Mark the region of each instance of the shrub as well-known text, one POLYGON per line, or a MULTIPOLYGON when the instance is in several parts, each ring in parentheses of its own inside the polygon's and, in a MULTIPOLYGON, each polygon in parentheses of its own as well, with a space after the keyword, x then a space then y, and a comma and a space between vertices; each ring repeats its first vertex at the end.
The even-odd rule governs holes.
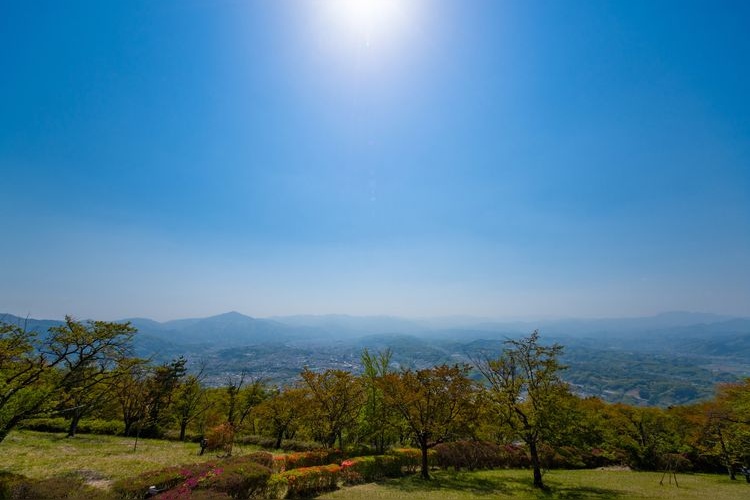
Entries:
POLYGON ((332 463, 338 463, 343 457, 342 451, 335 449, 320 450, 287 454, 273 459, 273 468, 274 472, 281 472, 303 467, 307 467, 331 464, 332 463))
POLYGON ((503 450, 500 446, 490 442, 468 441, 456 441, 458 442, 442 443, 435 447, 436 460, 439 466, 445 468, 452 467, 458 470, 465 468, 472 470, 484 468, 493 468, 498 467, 504 464, 503 450))
POLYGON ((56 418, 37 418, 25 420, 19 424, 19 428, 43 432, 49 432, 53 433, 60 432, 67 432, 69 425, 68 421, 64 418, 58 417, 56 418))
POLYGON ((178 467, 172 467, 161 470, 147 472, 135 477, 116 481, 112 486, 112 490, 119 498, 128 499, 139 499, 144 497, 148 491, 150 486, 154 486, 160 490, 166 490, 171 489, 183 483, 185 479, 184 470, 178 467))
POLYGON ((243 445, 254 445, 259 446, 263 448, 272 449, 275 447, 276 440, 273 438, 263 436, 255 435, 246 435, 235 438, 235 443, 243 445))
POLYGON ((379 455, 373 456, 358 457, 346 460, 341 463, 341 476, 345 483, 352 484, 377 480, 389 477, 399 477, 401 474, 401 458, 391 455, 379 455))
POLYGON ((209 476, 204 480, 198 482, 198 489, 208 489, 224 493, 233 498, 245 499, 259 496, 265 492, 271 473, 270 469, 257 463, 249 461, 245 463, 227 464, 221 472, 217 469, 209 476))
POLYGON ((55 500, 59 499, 72 500, 81 500, 91 498, 102 497, 102 492, 83 484, 82 480, 74 476, 65 476, 36 480, 27 478, 19 475, 7 473, 0 473, 0 499, 5 500, 55 500))
POLYGON ((525 468, 530 466, 530 460, 524 447, 514 444, 506 444, 501 446, 502 466, 506 468, 525 468))
POLYGON ((268 494, 273 498, 288 498, 314 496, 324 492, 336 489, 338 485, 340 466, 333 464, 322 466, 304 467, 275 474, 270 479, 268 485, 268 494))
POLYGON ((11 499, 14 492, 19 485, 28 479, 24 476, 3 471, 0 471, 0 500, 11 499))
MULTIPOLYGON (((406 472, 411 473, 417 472, 421 467, 421 461, 422 459, 421 450, 414 448, 394 448, 388 454, 398 457, 402 467, 406 472)), ((434 449, 430 449, 428 452, 428 465, 432 466, 436 465, 436 454, 434 449)))
MULTIPOLYGON (((319 450, 323 446, 319 443, 310 441, 288 440, 284 440, 280 448, 285 451, 298 452, 303 452, 319 450)), ((235 438, 236 443, 244 445, 254 445, 269 449, 275 449, 276 439, 270 437, 254 435, 247 435, 235 438)))
POLYGON ((305 452, 318 450, 322 448, 321 444, 313 441, 286 440, 282 442, 281 449, 285 451, 305 452))
MULTIPOLYGON (((79 422, 77 429, 77 433, 88 434, 111 435, 120 435, 124 434, 124 424, 120 421, 116 420, 84 419, 79 422)), ((69 420, 60 417, 54 418, 38 418, 25 420, 19 427, 25 429, 43 432, 60 433, 67 432, 70 424, 69 420)))
POLYGON ((124 423, 118 420, 110 420, 92 419, 90 420, 82 420, 78 425, 78 432, 86 434, 111 435, 124 435, 124 423))
POLYGON ((271 453, 263 451, 258 451, 245 455, 235 456, 225 459, 226 465, 233 464, 231 465, 237 464, 252 463, 259 464, 272 470, 274 466, 274 457, 271 453))
POLYGON ((205 437, 208 442, 207 450, 211 451, 220 450, 230 453, 234 440, 234 430, 232 425, 228 423, 225 423, 212 428, 207 432, 205 437))

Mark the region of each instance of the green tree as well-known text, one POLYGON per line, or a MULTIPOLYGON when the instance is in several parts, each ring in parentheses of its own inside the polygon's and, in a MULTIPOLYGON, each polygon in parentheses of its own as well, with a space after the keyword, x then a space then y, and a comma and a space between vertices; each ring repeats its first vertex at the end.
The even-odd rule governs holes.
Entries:
MULTIPOLYGON (((40 339, 36 332, 31 332, 20 326, 0 322, 0 443, 21 420, 49 411, 54 406, 64 407, 71 402, 70 393, 66 393, 65 388, 75 385, 74 381, 83 380, 82 373, 104 373, 114 368, 115 364, 130 351, 134 329, 127 323, 118 323, 95 321, 81 323, 66 315, 64 325, 50 328, 47 335, 40 339)), ((85 382, 81 383, 78 388, 86 389, 85 382)))
POLYGON ((138 428, 142 428, 142 422, 145 417, 147 408, 147 380, 151 371, 147 361, 139 358, 127 358, 119 361, 117 369, 118 375, 113 386, 113 390, 120 408, 120 412, 124 425, 124 434, 129 437, 138 423, 138 428))
POLYGON ((393 410, 385 402, 380 380, 390 372, 389 367, 392 356, 390 349, 373 355, 366 349, 362 352, 361 359, 363 370, 361 377, 366 398, 366 402, 361 416, 363 436, 373 445, 377 453, 382 454, 389 441, 389 428, 392 424, 393 416, 393 410))
POLYGON ((305 390, 298 388, 286 388, 274 395, 264 400, 253 409, 253 415, 259 419, 261 428, 267 431, 276 439, 274 448, 279 449, 285 436, 288 437, 293 434, 296 427, 304 410, 305 400, 305 390))
POLYGON ((559 378, 559 371, 563 369, 558 360, 563 348, 559 345, 544 346, 540 344, 538 331, 534 331, 530 336, 519 340, 509 340, 505 342, 506 347, 498 358, 494 359, 485 358, 476 362, 477 367, 489 384, 489 393, 500 418, 500 424, 508 426, 517 439, 521 439, 527 445, 533 469, 533 485, 538 488, 544 488, 541 470, 540 443, 549 441, 556 431, 555 422, 561 418, 561 408, 560 401, 566 399, 569 394, 568 386, 559 378))
POLYGON ((470 367, 466 365, 442 366, 419 370, 403 370, 398 373, 388 373, 380 378, 380 388, 388 405, 395 410, 404 421, 411 435, 420 448, 422 458, 421 477, 429 481, 428 449, 457 435, 470 423, 476 407, 477 395, 475 384, 468 376, 470 367))
POLYGON ((315 373, 306 368, 301 374, 305 387, 308 392, 308 403, 305 408, 305 413, 313 433, 313 437, 322 442, 328 447, 333 447, 337 439, 342 445, 344 432, 351 430, 355 427, 360 410, 364 400, 364 394, 361 381, 350 373, 345 371, 329 369, 321 373, 315 373))
POLYGON ((185 440, 188 425, 200 417, 210 409, 211 402, 208 400, 206 388, 202 385, 202 376, 203 370, 201 369, 198 374, 186 376, 184 380, 180 383, 176 390, 173 403, 173 411, 180 430, 179 438, 181 442, 185 440))
POLYGON ((169 414, 175 393, 186 373, 186 366, 187 360, 181 356, 169 363, 165 363, 152 369, 150 375, 145 382, 145 397, 142 401, 145 406, 145 418, 142 422, 144 428, 140 429, 145 436, 154 437, 160 436, 164 425, 168 422, 169 414))

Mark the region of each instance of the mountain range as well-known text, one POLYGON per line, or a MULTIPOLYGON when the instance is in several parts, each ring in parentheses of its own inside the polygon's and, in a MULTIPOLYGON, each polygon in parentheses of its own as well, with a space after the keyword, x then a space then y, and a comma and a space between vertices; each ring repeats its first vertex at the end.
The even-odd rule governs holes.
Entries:
MULTIPOLYGON (((163 363, 184 354, 191 362, 203 361, 210 385, 222 385, 228 376, 244 371, 256 374, 276 383, 292 383, 304 367, 319 370, 330 368, 360 371, 359 357, 363 350, 393 350, 393 367, 421 368, 443 363, 469 362, 478 355, 497 355, 502 351, 504 339, 519 338, 538 328, 543 342, 556 342, 565 346, 563 362, 570 366, 564 376, 582 395, 595 395, 611 401, 623 401, 635 404, 669 405, 696 401, 710 397, 715 384, 750 376, 750 319, 699 313, 671 312, 648 317, 599 319, 566 319, 506 322, 467 317, 409 319, 387 316, 356 316, 338 315, 253 318, 234 311, 210 317, 182 319, 160 322, 145 318, 126 318, 138 331, 134 339, 135 354, 163 363)), ((26 318, 0 313, 0 320, 21 324, 41 334, 63 321, 26 318)))

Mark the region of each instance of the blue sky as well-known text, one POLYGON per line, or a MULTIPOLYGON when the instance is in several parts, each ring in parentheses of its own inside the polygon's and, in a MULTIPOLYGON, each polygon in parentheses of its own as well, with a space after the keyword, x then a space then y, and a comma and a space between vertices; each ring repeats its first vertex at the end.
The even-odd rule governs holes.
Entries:
POLYGON ((498 317, 647 315, 671 309, 750 315, 750 37, 748 2, 389 0, 384 14, 370 18, 332 0, 63 2, 3 1, 0 7, 0 216, 5 242, 0 248, 0 311, 36 317, 78 316, 106 319, 141 316, 163 319, 237 311, 258 316, 305 313, 389 314, 411 316, 466 314, 498 317))

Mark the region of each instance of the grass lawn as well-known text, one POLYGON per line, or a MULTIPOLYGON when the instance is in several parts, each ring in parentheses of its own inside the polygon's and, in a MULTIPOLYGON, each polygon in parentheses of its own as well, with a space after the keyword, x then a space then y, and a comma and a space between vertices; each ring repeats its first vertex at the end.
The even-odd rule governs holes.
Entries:
MULTIPOLYGON (((750 485, 743 480, 731 481, 724 476, 697 474, 678 474, 679 488, 672 484, 658 485, 663 474, 608 470, 550 471, 543 478, 550 488, 548 492, 535 491, 531 485, 531 472, 527 470, 497 470, 472 472, 433 471, 433 481, 425 482, 415 475, 397 479, 346 488, 321 496, 328 499, 391 499, 440 500, 477 498, 548 499, 702 499, 719 500, 750 499, 750 485)), ((139 440, 137 450, 133 451, 134 439, 108 436, 83 435, 70 439, 63 435, 28 431, 14 431, 0 445, 0 469, 38 479, 74 474, 83 477, 93 486, 106 489, 110 481, 134 476, 142 472, 170 466, 211 460, 216 458, 216 452, 197 456, 200 447, 196 444, 157 440, 139 440)), ((256 447, 235 447, 234 453, 239 455, 255 451, 256 447)))
MULTIPOLYGON (((16 473, 32 478, 47 478, 72 473, 96 480, 108 481, 131 477, 145 471, 158 469, 169 466, 207 461, 216 458, 216 453, 207 452, 202 456, 198 456, 199 444, 147 439, 138 440, 137 449, 133 452, 134 438, 94 435, 79 435, 73 438, 66 438, 64 433, 57 434, 28 431, 13 431, 0 445, 0 470, 16 473)), ((257 447, 235 446, 234 454, 240 454, 256 451, 257 447)))
POLYGON ((322 496, 327 499, 384 499, 443 500, 478 498, 549 499, 685 499, 735 500, 750 498, 750 485, 743 480, 731 481, 724 476, 697 474, 692 475, 678 474, 679 487, 669 484, 666 477, 664 486, 660 486, 661 473, 599 470, 579 470, 575 471, 557 470, 548 472, 543 479, 550 488, 548 492, 535 491, 532 487, 531 472, 526 470, 497 470, 472 472, 434 471, 432 481, 425 482, 414 476, 342 489, 322 496))

